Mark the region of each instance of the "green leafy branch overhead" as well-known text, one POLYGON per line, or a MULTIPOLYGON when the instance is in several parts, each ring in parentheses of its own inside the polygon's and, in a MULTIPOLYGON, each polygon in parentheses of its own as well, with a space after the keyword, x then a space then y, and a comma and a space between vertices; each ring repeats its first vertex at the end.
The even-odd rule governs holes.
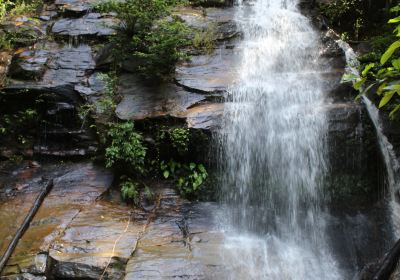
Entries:
MULTIPOLYGON (((380 58, 380 61, 369 63, 363 66, 361 75, 349 74, 344 75, 342 80, 345 82, 349 81, 353 82, 353 87, 360 92, 356 99, 367 93, 372 89, 375 90, 380 99, 378 107, 380 108, 387 107, 390 111, 389 117, 393 119, 400 109, 400 59, 396 56, 396 52, 400 47, 400 39, 397 39, 390 45, 380 58)), ((393 31, 396 37, 400 38, 400 16, 398 16, 389 20, 389 24, 397 24, 393 31)), ((400 5, 391 9, 391 13, 400 13, 400 5)))

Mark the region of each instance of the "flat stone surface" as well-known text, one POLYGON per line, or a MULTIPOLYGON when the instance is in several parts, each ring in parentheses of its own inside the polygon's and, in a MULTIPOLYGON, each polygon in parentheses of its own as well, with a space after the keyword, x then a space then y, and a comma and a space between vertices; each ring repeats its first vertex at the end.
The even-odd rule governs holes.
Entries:
POLYGON ((86 208, 79 213, 69 225, 62 236, 53 244, 49 254, 55 264, 53 272, 53 276, 57 278, 82 278, 99 279, 105 269, 107 274, 106 279, 119 279, 123 273, 122 269, 135 249, 137 242, 146 220, 138 219, 139 215, 134 215, 132 209, 126 206, 109 203, 110 202, 101 201, 89 207, 86 208))
POLYGON ((157 86, 144 84, 134 75, 130 74, 126 74, 120 77, 119 94, 122 94, 122 100, 118 105, 116 111, 117 116, 121 119, 128 120, 139 120, 163 116, 176 116, 185 111, 191 106, 205 99, 205 97, 199 94, 188 92, 177 86, 172 84, 164 84, 157 86))
POLYGON ((46 64, 48 61, 50 56, 50 52, 46 50, 32 50, 26 49, 19 52, 14 56, 10 71, 10 75, 16 78, 37 79, 41 78, 46 68, 46 64))
POLYGON ((173 13, 185 21, 185 23, 191 27, 196 29, 205 30, 211 27, 215 28, 216 35, 216 39, 221 40, 228 40, 235 37, 239 35, 240 33, 234 20, 235 11, 234 8, 205 8, 183 7, 173 13))
POLYGON ((113 28, 118 25, 118 21, 113 17, 99 14, 100 13, 90 13, 80 18, 63 18, 55 22, 52 28, 51 32, 56 35, 65 36, 96 36, 94 37, 108 36, 116 34, 116 30, 113 28))
POLYGON ((49 93, 58 95, 68 99, 76 99, 76 95, 74 92, 74 86, 82 81, 85 77, 87 72, 94 69, 95 65, 92 55, 92 50, 90 46, 82 44, 77 47, 69 46, 60 47, 58 44, 51 44, 44 46, 42 51, 37 51, 42 53, 46 52, 48 57, 46 61, 46 70, 40 80, 34 81, 10 80, 10 82, 4 90, 7 92, 23 92, 25 95, 27 91, 33 91, 43 93, 49 93))
MULTIPOLYGON (((44 175, 54 179, 54 188, 46 198, 27 231, 19 242, 3 274, 12 274, 24 272, 31 273, 41 273, 39 263, 46 257, 38 255, 42 252, 47 252, 56 238, 63 235, 64 231, 75 217, 87 207, 91 206, 109 187, 113 178, 111 173, 90 163, 81 163, 77 164, 63 164, 55 166, 47 165, 35 168, 23 168, 16 173, 21 179, 16 181, 14 189, 14 197, 3 196, 0 208, 0 236, 2 241, 0 249, 0 254, 4 251, 16 230, 20 225, 26 214, 29 210, 42 187, 40 176, 44 175)), ((7 178, 1 178, 5 184, 3 188, 13 188, 7 182, 7 178)))
POLYGON ((221 47, 212 54, 210 55, 203 55, 193 56, 190 62, 184 63, 178 66, 176 70, 176 80, 178 84, 191 91, 209 94, 221 93, 225 91, 234 84, 237 74, 235 67, 237 64, 238 51, 234 48, 233 49, 221 47))
POLYGON ((207 103, 195 106, 180 114, 179 113, 179 117, 187 118, 186 119, 188 127, 192 128, 203 129, 210 129, 210 130, 219 128, 221 124, 222 118, 224 111, 224 103, 207 103))
POLYGON ((99 2, 96 0, 57 0, 53 3, 57 6, 57 8, 65 13, 70 13, 76 15, 81 15, 91 10, 93 6, 96 2, 99 2))
POLYGON ((217 272, 222 270, 220 259, 218 257, 222 243, 221 234, 213 230, 212 204, 202 204, 195 206, 187 205, 187 201, 181 199, 173 192, 166 189, 163 192, 159 207, 157 211, 155 220, 149 224, 143 236, 139 241, 137 249, 127 265, 125 280, 164 279, 225 279, 219 278, 217 272), (200 220, 198 215, 200 211, 204 211, 200 215, 200 220))

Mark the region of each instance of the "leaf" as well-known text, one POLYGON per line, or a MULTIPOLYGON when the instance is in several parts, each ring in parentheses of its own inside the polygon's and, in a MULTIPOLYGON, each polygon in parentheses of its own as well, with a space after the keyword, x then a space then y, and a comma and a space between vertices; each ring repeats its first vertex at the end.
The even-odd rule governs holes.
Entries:
POLYGON ((400 109, 400 104, 396 105, 394 109, 389 113, 389 118, 392 120, 395 118, 396 114, 400 109))
POLYGON ((191 171, 192 170, 196 167, 196 164, 194 163, 190 163, 189 167, 191 171))
POLYGON ((364 70, 362 72, 362 76, 366 76, 370 70, 371 69, 375 66, 375 63, 369 63, 369 64, 365 66, 364 70))
POLYGON ((396 60, 392 60, 392 64, 393 66, 396 70, 400 70, 400 59, 394 59, 396 60))
POLYGON ((361 97, 363 95, 367 93, 368 93, 368 91, 377 83, 373 83, 371 84, 360 92, 356 97, 355 100, 358 101, 361 97))
POLYGON ((382 98, 379 104, 379 108, 381 108, 387 104, 391 99, 393 96, 395 92, 396 91, 390 91, 386 93, 382 98))
POLYGON ((199 171, 203 173, 206 173, 206 170, 203 164, 199 164, 198 167, 199 171))
POLYGON ((400 40, 398 40, 391 44, 384 54, 381 57, 381 65, 385 64, 387 60, 391 57, 396 49, 400 47, 400 40))
POLYGON ((359 90, 362 85, 363 85, 366 80, 366 78, 364 77, 362 78, 355 83, 354 83, 353 87, 355 88, 353 89, 359 90))
POLYGON ((400 83, 398 83, 400 81, 396 81, 398 82, 396 83, 394 83, 388 86, 384 87, 384 91, 385 90, 391 91, 389 90, 399 91, 400 89, 400 83))
POLYGON ((347 73, 349 74, 344 74, 342 77, 340 82, 342 83, 353 82, 358 80, 359 76, 355 74, 351 73, 347 73))
POLYGON ((377 90, 377 94, 380 95, 382 94, 384 89, 387 85, 387 83, 382 83, 378 88, 377 90))
POLYGON ((389 23, 396 23, 400 22, 400 16, 398 16, 398 17, 390 19, 388 22, 389 23))
POLYGON ((168 170, 165 170, 163 173, 164 178, 167 179, 168 179, 168 178, 170 174, 168 170))
POLYGON ((391 14, 392 13, 399 12, 400 10, 400 6, 398 6, 400 5, 396 6, 390 9, 391 14))

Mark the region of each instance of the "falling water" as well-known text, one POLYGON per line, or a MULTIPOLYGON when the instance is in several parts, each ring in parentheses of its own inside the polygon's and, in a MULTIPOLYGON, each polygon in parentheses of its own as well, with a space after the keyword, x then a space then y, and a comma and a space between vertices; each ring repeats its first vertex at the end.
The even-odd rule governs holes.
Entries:
POLYGON ((222 223, 228 234, 223 257, 231 272, 228 279, 319 279, 343 279, 330 250, 325 232, 326 214, 323 206, 325 201, 323 183, 328 164, 325 152, 327 121, 323 108, 326 101, 321 74, 325 69, 320 69, 318 54, 320 47, 317 33, 313 29, 308 19, 299 12, 296 0, 258 0, 241 2, 236 17, 241 26, 244 37, 241 47, 242 53, 238 82, 228 93, 223 130, 220 134, 222 153, 220 164, 224 174, 221 192, 221 199, 227 207, 222 216, 222 223))

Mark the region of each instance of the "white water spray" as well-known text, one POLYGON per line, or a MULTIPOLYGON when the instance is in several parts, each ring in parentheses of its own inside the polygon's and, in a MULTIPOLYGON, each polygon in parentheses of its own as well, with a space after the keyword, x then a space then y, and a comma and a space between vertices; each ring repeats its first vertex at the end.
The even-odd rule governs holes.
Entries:
POLYGON ((244 35, 239 79, 228 95, 225 114, 225 122, 219 138, 223 151, 220 161, 224 173, 221 194, 222 201, 228 206, 222 216, 222 223, 228 235, 222 256, 230 269, 229 279, 271 279, 276 280, 305 279, 326 280, 343 279, 330 250, 325 232, 324 196, 323 183, 327 167, 325 142, 327 126, 327 120, 322 106, 326 103, 319 62, 318 53, 320 49, 318 35, 313 29, 308 19, 298 11, 296 0, 258 0, 253 2, 240 3, 236 19, 240 24, 244 35))

